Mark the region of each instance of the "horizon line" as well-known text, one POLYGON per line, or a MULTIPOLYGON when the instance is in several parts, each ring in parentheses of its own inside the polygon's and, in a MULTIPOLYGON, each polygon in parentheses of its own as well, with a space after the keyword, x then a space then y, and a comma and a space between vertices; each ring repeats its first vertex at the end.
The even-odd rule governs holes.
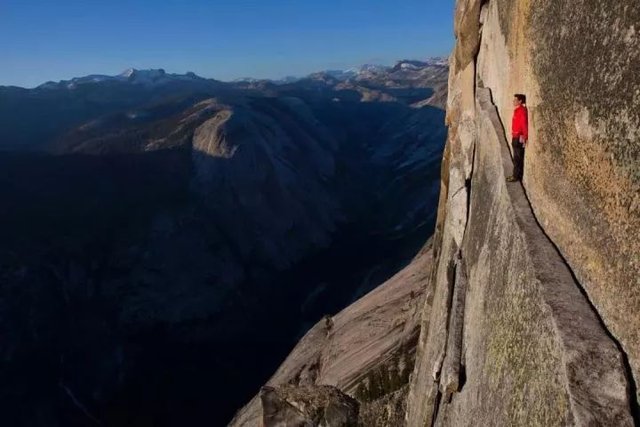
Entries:
POLYGON ((287 74, 275 78, 271 77, 253 77, 248 75, 231 79, 220 79, 213 77, 207 77, 192 71, 185 71, 184 73, 172 72, 167 71, 164 67, 153 68, 155 67, 144 68, 128 67, 116 74, 92 73, 59 80, 47 80, 31 87, 8 84, 0 84, 0 87, 11 87, 29 90, 36 89, 41 86, 50 83, 57 83, 70 81, 90 76, 118 77, 131 70, 136 71, 162 71, 167 74, 171 75, 184 76, 189 74, 193 74, 205 80, 213 80, 225 83, 232 83, 244 80, 271 81, 283 80, 289 78, 303 78, 318 73, 329 71, 346 71, 354 69, 358 69, 368 65, 390 67, 396 64, 406 61, 424 61, 440 59, 448 61, 449 55, 435 55, 421 58, 406 58, 387 61, 379 59, 374 59, 370 61, 363 61, 357 65, 347 66, 342 68, 338 67, 327 67, 305 74, 287 74))

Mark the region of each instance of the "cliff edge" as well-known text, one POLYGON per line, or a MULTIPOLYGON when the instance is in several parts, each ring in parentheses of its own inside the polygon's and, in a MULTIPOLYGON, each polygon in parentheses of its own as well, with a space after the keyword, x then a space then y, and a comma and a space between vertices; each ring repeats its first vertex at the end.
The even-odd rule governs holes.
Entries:
POLYGON ((229 426, 238 427, 297 425, 324 425, 336 427, 343 424, 323 424, 294 411, 310 424, 295 424, 299 419, 286 414, 290 405, 300 408, 308 406, 305 401, 315 399, 316 392, 308 388, 330 386, 356 398, 359 405, 355 420, 360 427, 397 426, 403 424, 409 376, 413 369, 423 301, 432 259, 431 245, 428 241, 422 251, 402 270, 386 282, 336 315, 325 317, 306 333, 268 382, 265 388, 237 413, 229 426), (272 411, 265 406, 269 392, 289 396, 287 405, 279 405, 272 411), (271 412, 283 418, 277 423, 271 412))
MULTIPOLYGON (((442 163, 441 190, 429 272, 424 269, 425 303, 418 315, 420 334, 417 342, 405 339, 408 330, 371 329, 394 305, 417 282, 401 275, 336 317, 333 324, 321 323, 309 332, 268 384, 318 385, 328 384, 365 402, 370 390, 357 390, 365 372, 376 371, 388 359, 375 347, 397 332, 404 353, 416 358, 409 383, 391 395, 396 407, 407 406, 402 420, 395 416, 373 422, 362 419, 362 405, 358 425, 455 426, 631 426, 640 424, 638 385, 640 381, 640 83, 640 3, 634 0, 616 2, 540 0, 457 0, 455 18, 456 46, 451 56, 447 106, 448 139, 442 163), (530 139, 525 158, 525 175, 522 183, 507 183, 512 168, 509 127, 514 93, 524 93, 528 96, 530 139), (377 308, 361 318, 359 306, 377 308), (382 307, 373 302, 386 294, 389 299, 382 307)), ((249 425, 261 416, 257 397, 237 415, 235 425, 249 425)), ((336 397, 335 406, 346 398, 336 397)))
POLYGON ((451 58, 447 119, 449 135, 443 161, 441 194, 434 244, 434 269, 424 311, 406 418, 408 426, 443 425, 595 425, 620 426, 638 423, 638 382, 640 378, 640 214, 640 82, 639 3, 627 0, 613 4, 586 0, 563 2, 556 0, 457 0, 455 21, 456 45, 451 58), (505 182, 512 169, 508 139, 514 92, 528 95, 530 140, 525 159, 524 184, 505 182))

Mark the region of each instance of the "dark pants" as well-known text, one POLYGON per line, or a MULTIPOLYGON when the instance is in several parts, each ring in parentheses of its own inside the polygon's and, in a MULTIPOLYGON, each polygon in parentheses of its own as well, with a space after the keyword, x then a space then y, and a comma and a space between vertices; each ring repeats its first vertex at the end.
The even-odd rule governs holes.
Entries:
POLYGON ((524 146, 520 143, 519 138, 515 137, 512 139, 513 157, 513 177, 519 180, 521 180, 523 177, 524 162, 525 150, 524 146))

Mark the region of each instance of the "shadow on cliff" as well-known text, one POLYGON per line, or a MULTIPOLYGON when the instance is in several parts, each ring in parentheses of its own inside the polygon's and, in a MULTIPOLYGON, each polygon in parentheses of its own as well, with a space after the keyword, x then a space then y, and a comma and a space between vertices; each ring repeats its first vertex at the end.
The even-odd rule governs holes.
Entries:
MULTIPOLYGON (((65 426, 114 425, 221 425, 265 383, 304 332, 325 314, 334 314, 353 301, 355 297, 383 282, 408 263, 431 235, 435 218, 443 130, 433 159, 399 178, 362 160, 369 152, 371 135, 348 129, 344 137, 359 143, 349 145, 342 154, 360 162, 361 169, 339 171, 341 187, 335 192, 351 213, 332 230, 329 244, 307 248, 291 268, 280 270, 233 247, 233 238, 217 228, 190 189, 193 173, 190 147, 139 154, 98 156, 76 155, 51 156, 14 153, 0 153, 0 256, 0 300, 3 366, 0 370, 0 405, 6 425, 65 426), (194 242, 193 234, 209 240, 204 247, 229 246, 230 258, 243 269, 243 275, 217 305, 193 315, 186 304, 184 313, 169 320, 150 311, 135 321, 121 319, 132 292, 151 299, 149 286, 132 281, 132 270, 149 261, 154 225, 159 214, 170 217, 175 231, 162 245, 174 250, 181 270, 197 270, 206 275, 206 261, 196 261, 205 249, 194 246, 193 253, 181 253, 183 241, 194 242), (404 205, 411 215, 402 215, 404 205)), ((399 103, 370 104, 356 113, 357 129, 388 114, 421 114, 399 103)), ((339 129, 346 119, 328 103, 314 105, 320 117, 339 129)), ((206 301, 202 287, 187 287, 180 291, 206 301)), ((442 110, 423 111, 444 129, 442 110)), ((206 167, 215 168, 226 159, 206 157, 206 167)), ((355 106, 348 105, 341 111, 353 113, 355 106)))

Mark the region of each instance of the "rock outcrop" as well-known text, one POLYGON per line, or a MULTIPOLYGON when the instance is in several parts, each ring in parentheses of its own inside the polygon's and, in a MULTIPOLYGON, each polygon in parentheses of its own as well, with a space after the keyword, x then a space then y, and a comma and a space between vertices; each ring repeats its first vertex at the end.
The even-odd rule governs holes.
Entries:
POLYGON ((339 389, 329 386, 303 386, 299 387, 286 385, 277 388, 269 387, 262 387, 260 394, 260 398, 262 409, 262 427, 357 427, 358 423, 359 404, 356 400, 343 393, 339 389))
POLYGON ((538 0, 517 2, 503 0, 475 1, 459 0, 456 9, 456 46, 451 58, 447 120, 449 135, 443 160, 441 196, 434 242, 434 264, 408 400, 406 421, 408 426, 517 425, 528 426, 583 425, 630 426, 639 421, 637 386, 640 376, 640 247, 636 236, 640 234, 640 132, 640 46, 637 33, 640 5, 635 1, 615 2, 538 0), (505 182, 512 168, 508 140, 513 93, 526 93, 529 101, 530 141, 526 154, 524 184, 505 182))
MULTIPOLYGON (((399 425, 403 423, 409 373, 413 370, 415 346, 419 331, 420 309, 422 305, 431 263, 431 251, 428 245, 408 266, 388 281, 335 316, 325 318, 316 324, 302 339, 268 382, 266 386, 278 389, 284 386, 294 387, 332 386, 357 399, 360 405, 359 425, 370 427, 399 425)), ((240 410, 230 425, 238 427, 253 427, 258 425, 261 418, 266 416, 263 397, 257 396, 240 410)))

